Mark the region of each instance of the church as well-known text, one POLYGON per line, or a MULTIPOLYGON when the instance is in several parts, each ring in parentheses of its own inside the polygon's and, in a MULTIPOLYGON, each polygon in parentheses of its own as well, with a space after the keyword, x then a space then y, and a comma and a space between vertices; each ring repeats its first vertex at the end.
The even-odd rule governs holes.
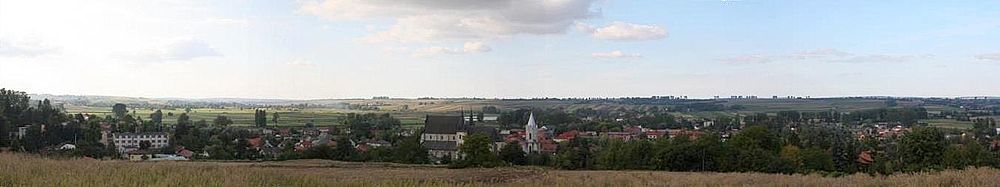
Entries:
POLYGON ((421 136, 421 145, 427 149, 430 156, 437 159, 441 159, 446 158, 454 160, 459 158, 458 148, 464 143, 464 138, 469 135, 479 133, 487 135, 493 142, 491 149, 495 152, 499 150, 504 144, 496 128, 485 126, 477 126, 476 123, 479 118, 471 116, 466 116, 464 114, 457 116, 429 115, 425 116, 424 130, 421 136))

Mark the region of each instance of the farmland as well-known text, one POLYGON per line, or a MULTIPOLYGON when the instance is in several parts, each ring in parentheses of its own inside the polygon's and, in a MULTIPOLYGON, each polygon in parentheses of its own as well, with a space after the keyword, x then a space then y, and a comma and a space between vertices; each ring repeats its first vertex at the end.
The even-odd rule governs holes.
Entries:
POLYGON ((921 122, 925 123, 929 126, 934 127, 947 129, 964 130, 972 129, 973 127, 973 122, 969 121, 960 121, 952 119, 930 119, 926 120, 921 120, 921 122))
MULTIPOLYGON (((587 108, 598 110, 612 110, 627 108, 670 107, 676 104, 638 104, 615 102, 604 100, 508 100, 486 99, 339 99, 335 100, 299 100, 275 101, 266 105, 269 114, 277 113, 281 116, 277 124, 269 124, 280 126, 300 126, 310 123, 319 126, 340 125, 342 118, 348 113, 388 113, 401 120, 404 126, 422 125, 424 115, 432 114, 453 114, 463 111, 477 111, 486 106, 492 106, 502 110, 510 110, 530 108, 560 108, 566 111, 587 108), (359 105, 376 106, 377 109, 360 110, 343 107, 348 105, 359 105), (298 104, 308 104, 322 107, 293 107, 298 104)), ((714 111, 695 111, 674 113, 678 116, 712 118, 722 116, 735 116, 736 114, 771 113, 790 110, 803 111, 825 111, 829 110, 850 111, 885 107, 885 101, 876 99, 847 98, 845 99, 765 99, 743 100, 698 100, 680 101, 676 103, 716 103, 727 106, 740 106, 738 110, 714 111)), ((218 107, 214 108, 192 108, 188 114, 193 121, 203 120, 210 121, 221 114, 233 120, 236 126, 248 126, 252 124, 254 111, 251 107, 218 107)), ((102 100, 101 103, 120 101, 130 106, 129 110, 139 117, 147 118, 157 109, 162 109, 165 124, 173 124, 177 117, 168 114, 178 115, 185 112, 186 108, 176 107, 146 107, 142 108, 132 107, 166 102, 164 101, 120 98, 115 100, 102 100)), ((111 107, 67 104, 65 107, 68 113, 87 113, 102 116, 111 115, 111 107)), ((903 102, 900 105, 909 106, 920 104, 903 102)), ((925 106, 929 108, 945 109, 943 106, 925 106)))
POLYGON ((275 162, 163 162, 157 163, 71 159, 65 160, 40 158, 35 156, 4 153, 0 155, 0 186, 240 186, 623 186, 657 185, 662 186, 990 186, 996 176, 1000 175, 1000 170, 983 168, 929 173, 902 174, 887 176, 873 176, 858 174, 836 178, 813 175, 794 175, 747 173, 705 173, 649 171, 574 171, 532 167, 452 169, 429 166, 371 163, 352 163, 321 160, 298 160, 275 162))

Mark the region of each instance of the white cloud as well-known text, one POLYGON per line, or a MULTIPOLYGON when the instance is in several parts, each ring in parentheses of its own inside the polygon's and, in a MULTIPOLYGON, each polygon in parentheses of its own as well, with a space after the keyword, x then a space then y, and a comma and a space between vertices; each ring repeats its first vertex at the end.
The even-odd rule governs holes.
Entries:
POLYGON ((299 13, 316 16, 329 20, 357 20, 386 19, 394 21, 394 24, 383 30, 378 31, 364 38, 363 41, 374 42, 425 42, 454 39, 461 40, 484 40, 508 37, 521 34, 536 35, 564 33, 575 21, 589 18, 601 14, 592 8, 597 0, 448 0, 432 1, 410 0, 305 0, 300 3, 299 13))
POLYGON ((719 59, 717 60, 726 63, 740 64, 749 63, 768 63, 773 61, 773 58, 770 56, 758 54, 754 54, 750 55, 745 55, 725 58, 719 59))
POLYGON ((885 62, 907 62, 933 58, 933 55, 927 54, 854 54, 834 49, 814 49, 785 54, 773 54, 769 55, 761 54, 756 54, 739 56, 717 59, 722 62, 739 64, 744 63, 759 63, 782 62, 820 62, 843 63, 885 62))
POLYGON ((223 56, 202 40, 191 38, 180 38, 155 48, 142 51, 136 51, 129 54, 121 54, 116 56, 122 57, 123 59, 135 61, 186 61, 198 58, 223 56))
POLYGON ((597 39, 620 41, 641 41, 662 39, 667 37, 667 30, 659 26, 635 24, 616 21, 609 25, 602 27, 595 27, 582 23, 577 23, 577 29, 588 34, 597 39))
POLYGON ((461 49, 455 48, 441 47, 439 46, 423 48, 415 50, 410 56, 417 57, 427 57, 445 54, 449 54, 456 55, 460 54, 481 53, 489 52, 493 49, 482 42, 466 42, 461 49))
POLYGON ((308 60, 303 59, 299 58, 297 58, 290 61, 284 63, 285 65, 297 67, 311 67, 316 66, 316 64, 308 60))
POLYGON ((980 54, 973 56, 977 59, 980 60, 999 61, 1000 61, 1000 53, 989 53, 985 54, 980 54))
POLYGON ((47 45, 37 40, 15 41, 9 41, 0 39, 0 56, 15 57, 35 57, 59 52, 61 50, 59 48, 47 45))
POLYGON ((466 42, 464 45, 463 51, 466 52, 488 52, 492 50, 492 48, 486 45, 482 42, 466 42))
POLYGON ((603 59, 624 59, 637 58, 641 58, 642 56, 641 54, 635 53, 626 53, 619 50, 614 50, 616 51, 604 52, 596 52, 591 54, 591 57, 603 59))
POLYGON ((204 20, 204 23, 211 24, 219 25, 223 26, 230 27, 244 28, 249 26, 250 24, 248 20, 240 19, 218 18, 212 18, 204 20))

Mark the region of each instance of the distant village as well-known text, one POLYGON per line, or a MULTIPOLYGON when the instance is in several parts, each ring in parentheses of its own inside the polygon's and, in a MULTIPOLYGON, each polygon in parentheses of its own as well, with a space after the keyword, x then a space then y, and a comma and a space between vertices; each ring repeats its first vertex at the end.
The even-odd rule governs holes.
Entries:
MULTIPOLYGON (((232 120, 222 114, 212 121, 194 121, 185 113, 178 114, 176 124, 162 124, 163 114, 157 111, 145 119, 131 115, 123 104, 113 106, 114 115, 66 114, 46 100, 29 105, 25 96, 19 105, 5 109, 4 136, 3 150, 39 153, 45 155, 79 156, 90 159, 123 159, 135 161, 240 160, 330 159, 348 161, 451 165, 457 167, 494 167, 506 165, 537 165, 568 169, 661 169, 681 171, 739 171, 784 172, 820 171, 861 172, 891 172, 940 167, 999 164, 995 159, 973 162, 949 163, 949 159, 993 158, 1000 149, 1000 130, 992 116, 998 116, 1000 109, 994 100, 947 100, 923 99, 923 103, 941 102, 945 105, 958 105, 962 112, 930 112, 922 106, 896 106, 895 100, 885 100, 888 107, 845 111, 828 110, 818 111, 737 112, 735 116, 710 118, 681 115, 687 112, 738 111, 742 107, 700 103, 659 106, 642 103, 676 102, 684 97, 622 98, 612 102, 635 104, 642 107, 609 109, 519 108, 500 109, 485 105, 482 110, 465 110, 444 114, 425 114, 419 128, 402 128, 400 120, 386 113, 347 114, 340 126, 268 126, 267 108, 255 108, 255 126, 231 126, 232 120), (907 165, 902 162, 926 162, 922 160, 904 160, 927 156, 920 151, 910 152, 921 141, 940 141, 940 155, 959 154, 968 155, 975 150, 989 150, 960 158, 941 156, 939 160, 925 161, 935 165, 907 165), (925 121, 936 119, 959 120, 974 124, 970 129, 950 129, 934 128, 925 121), (814 166, 801 160, 829 160, 829 165, 814 166), (726 161, 738 158, 748 163, 726 161)), ((351 105, 356 108, 375 107, 380 105, 351 105)), ((735 100, 758 98, 749 96, 729 98, 735 100)), ((772 99, 812 99, 798 97, 772 99)), ((8 93, 20 97, 21 93, 8 93)))

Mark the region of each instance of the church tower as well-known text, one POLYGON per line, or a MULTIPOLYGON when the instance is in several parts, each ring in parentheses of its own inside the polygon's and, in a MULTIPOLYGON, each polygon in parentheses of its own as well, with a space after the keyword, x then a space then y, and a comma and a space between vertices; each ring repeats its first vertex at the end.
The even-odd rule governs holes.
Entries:
POLYGON ((525 131, 526 135, 524 144, 523 149, 526 153, 532 153, 539 152, 540 148, 539 143, 538 133, 538 129, 533 113, 531 113, 529 117, 528 122, 525 127, 525 131))

